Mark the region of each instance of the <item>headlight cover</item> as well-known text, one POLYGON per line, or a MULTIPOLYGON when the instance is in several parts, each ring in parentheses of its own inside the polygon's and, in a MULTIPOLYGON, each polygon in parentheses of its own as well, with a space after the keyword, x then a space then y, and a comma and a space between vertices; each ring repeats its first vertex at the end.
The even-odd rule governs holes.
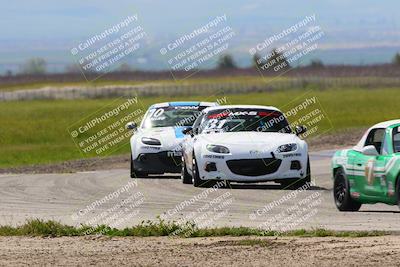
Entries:
POLYGON ((290 144, 285 144, 278 147, 276 151, 277 153, 281 153, 290 152, 297 150, 297 144, 295 143, 288 143, 290 144))
POLYGON ((150 145, 161 145, 161 144, 160 140, 159 140, 155 138, 142 137, 142 139, 141 140, 143 144, 150 145))
POLYGON ((216 153, 227 154, 231 153, 230 152, 228 148, 224 146, 220 145, 216 145, 208 144, 206 147, 208 151, 216 153))

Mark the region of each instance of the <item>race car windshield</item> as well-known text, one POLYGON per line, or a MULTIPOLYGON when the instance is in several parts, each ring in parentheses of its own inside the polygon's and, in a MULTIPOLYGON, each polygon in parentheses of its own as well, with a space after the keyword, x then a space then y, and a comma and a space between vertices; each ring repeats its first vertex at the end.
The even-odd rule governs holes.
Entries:
POLYGON ((205 107, 193 106, 169 106, 165 107, 150 109, 145 118, 143 124, 143 128, 169 127, 176 126, 181 127, 192 126, 197 117, 200 115, 200 111, 205 107))
POLYGON ((205 115, 200 126, 200 132, 204 133, 219 132, 238 132, 245 131, 268 132, 275 132, 290 133, 292 132, 286 119, 282 113, 278 111, 262 109, 246 109, 234 108, 236 109, 217 110, 211 111, 205 115))

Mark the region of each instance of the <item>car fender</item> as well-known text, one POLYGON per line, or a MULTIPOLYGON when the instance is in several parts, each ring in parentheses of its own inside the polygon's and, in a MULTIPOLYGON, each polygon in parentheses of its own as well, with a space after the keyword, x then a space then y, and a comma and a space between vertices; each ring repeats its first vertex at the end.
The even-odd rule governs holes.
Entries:
POLYGON ((346 150, 339 150, 335 152, 332 158, 331 163, 332 175, 332 179, 336 178, 335 177, 336 171, 341 168, 345 174, 345 175, 349 174, 347 173, 348 157, 348 149, 344 149, 346 150))
POLYGON ((183 141, 182 144, 182 157, 184 158, 183 162, 185 165, 187 170, 191 175, 192 173, 192 165, 193 149, 193 137, 189 136, 186 136, 183 141))
POLYGON ((140 146, 142 135, 140 131, 138 131, 133 135, 132 135, 130 139, 131 155, 132 160, 135 160, 138 156, 140 153, 140 146))

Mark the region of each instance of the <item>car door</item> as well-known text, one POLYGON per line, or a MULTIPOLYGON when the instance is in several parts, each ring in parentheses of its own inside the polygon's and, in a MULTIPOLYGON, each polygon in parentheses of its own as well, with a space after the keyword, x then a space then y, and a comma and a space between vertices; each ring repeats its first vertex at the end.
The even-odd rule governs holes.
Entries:
POLYGON ((354 178, 357 188, 361 189, 361 193, 367 196, 376 197, 380 197, 384 195, 383 188, 382 180, 385 179, 384 175, 385 169, 385 164, 388 159, 388 155, 382 155, 382 150, 384 142, 385 134, 385 128, 377 128, 370 131, 365 142, 364 147, 371 145, 375 147, 379 155, 375 156, 370 155, 366 155, 361 152, 357 152, 356 156, 354 158, 354 178))

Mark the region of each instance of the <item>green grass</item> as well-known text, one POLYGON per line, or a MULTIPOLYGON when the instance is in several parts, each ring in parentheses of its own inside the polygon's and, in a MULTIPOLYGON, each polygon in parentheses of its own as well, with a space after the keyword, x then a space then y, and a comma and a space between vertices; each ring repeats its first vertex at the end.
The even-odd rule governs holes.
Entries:
MULTIPOLYGON (((138 237, 159 236, 194 237, 242 236, 285 236, 308 237, 362 237, 387 235, 388 233, 380 231, 337 231, 321 229, 288 231, 287 232, 267 231, 244 227, 201 228, 197 228, 194 224, 188 223, 184 225, 180 225, 175 222, 168 222, 161 220, 155 222, 149 221, 143 222, 139 225, 123 229, 110 228, 104 225, 94 227, 86 226, 75 227, 63 224, 53 221, 44 221, 37 219, 28 221, 24 224, 16 227, 8 226, 0 226, 0 236, 40 236, 49 237, 72 236, 97 235, 112 236, 134 236, 138 237)), ((266 246, 269 245, 261 240, 242 240, 237 245, 252 246, 257 245, 266 246)))
POLYGON ((35 89, 46 87, 60 88, 68 86, 84 87, 93 88, 110 85, 116 85, 120 86, 129 85, 139 85, 151 84, 172 85, 177 86, 184 85, 213 84, 236 83, 245 84, 250 86, 255 85, 265 85, 265 83, 272 85, 282 82, 290 84, 290 90, 297 87, 306 88, 333 88, 351 88, 355 87, 360 88, 392 87, 398 85, 398 80, 394 77, 379 77, 373 76, 351 77, 325 77, 322 79, 317 79, 308 76, 293 78, 295 77, 278 76, 240 75, 242 76, 230 75, 229 76, 207 77, 191 77, 187 79, 179 80, 169 79, 133 81, 115 80, 104 80, 100 79, 88 82, 82 78, 82 81, 70 82, 61 81, 59 82, 30 82, 14 84, 0 84, 0 91, 9 91, 35 89))
MULTIPOLYGON (((67 128, 92 113, 115 101, 111 99, 88 99, 84 100, 46 100, 11 102, 0 102, 0 167, 10 167, 33 164, 51 163, 74 159, 81 159, 82 155, 67 132, 67 128)), ((317 96, 322 107, 330 120, 326 119, 321 123, 322 128, 328 129, 332 123, 332 128, 331 132, 335 132, 350 128, 366 127, 378 122, 391 119, 399 118, 398 107, 400 96, 398 89, 381 89, 372 90, 360 89, 348 89, 344 90, 336 89, 308 91, 307 97, 317 96)), ((229 104, 250 104, 271 105, 279 107, 284 111, 295 104, 287 105, 288 101, 298 98, 297 102, 304 99, 304 90, 286 90, 269 93, 255 93, 243 95, 227 95, 229 104)), ((189 100, 214 100, 215 97, 194 96, 190 97, 174 97, 170 98, 154 97, 148 97, 139 99, 144 108, 154 103, 166 101, 189 100)), ((129 145, 127 144, 112 154, 129 153, 129 145)))
POLYGON ((229 76, 220 76, 222 77, 199 78, 193 78, 182 80, 178 80, 176 81, 172 79, 156 80, 153 81, 149 80, 140 81, 102 80, 101 79, 89 82, 84 81, 78 82, 41 82, 13 84, 0 84, 0 91, 12 91, 24 89, 36 89, 44 87, 50 87, 59 88, 72 86, 81 87, 86 87, 93 88, 102 86, 113 85, 121 86, 126 85, 138 85, 151 84, 174 85, 178 86, 184 84, 192 84, 215 83, 224 83, 245 82, 250 84, 254 83, 255 84, 265 83, 267 81, 275 81, 290 80, 290 78, 282 77, 269 77, 263 78, 259 76, 237 76, 233 77, 229 76))

